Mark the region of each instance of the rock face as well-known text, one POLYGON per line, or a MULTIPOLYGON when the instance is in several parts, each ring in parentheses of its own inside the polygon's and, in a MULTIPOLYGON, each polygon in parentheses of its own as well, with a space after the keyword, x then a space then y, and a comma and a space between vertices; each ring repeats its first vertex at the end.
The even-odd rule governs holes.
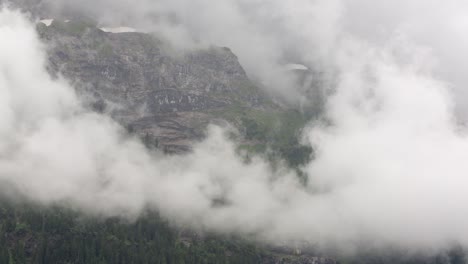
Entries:
POLYGON ((85 101, 96 110, 110 113, 116 120, 147 139, 153 145, 158 146, 169 152, 179 152, 188 149, 191 142, 203 136, 203 129, 210 121, 210 111, 235 105, 250 107, 261 107, 266 99, 249 79, 233 53, 227 48, 214 47, 204 50, 185 52, 171 50, 164 42, 148 34, 140 33, 109 33, 101 30, 91 23, 82 21, 63 22, 54 20, 49 27, 39 22, 38 29, 41 38, 47 43, 50 66, 50 72, 54 75, 61 74, 71 81, 78 92, 85 101))
MULTIPOLYGON (((91 22, 81 20, 61 21, 56 19, 50 23, 38 23, 37 31, 47 48, 49 73, 54 77, 62 75, 70 81, 86 105, 96 111, 107 113, 131 131, 140 135, 147 145, 160 148, 169 153, 181 153, 189 150, 192 143, 204 136, 204 128, 224 109, 239 107, 268 111, 275 105, 256 86, 247 76, 236 57, 228 48, 214 47, 202 50, 185 52, 173 50, 163 41, 151 35, 137 32, 112 33, 103 31, 91 22)), ((274 250, 263 258, 263 264, 335 264, 332 259, 276 252, 274 250)), ((17 0, 16 4, 45 19, 41 0, 17 0)), ((191 244, 190 239, 182 241, 188 248, 191 244)))

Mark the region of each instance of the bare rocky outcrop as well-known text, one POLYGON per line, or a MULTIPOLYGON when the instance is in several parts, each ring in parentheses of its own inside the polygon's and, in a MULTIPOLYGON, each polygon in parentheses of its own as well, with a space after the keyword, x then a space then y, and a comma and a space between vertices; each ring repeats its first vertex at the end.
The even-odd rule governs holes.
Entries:
POLYGON ((203 130, 212 118, 210 111, 217 110, 236 105, 247 107, 262 107, 263 103, 268 100, 249 79, 235 56, 228 48, 216 47, 195 51, 174 51, 164 42, 149 34, 135 32, 131 33, 110 33, 102 31, 91 22, 85 21, 62 21, 54 20, 50 26, 39 22, 38 29, 40 36, 47 45, 49 58, 49 69, 52 75, 61 74, 71 81, 78 92, 85 101, 96 110, 109 113, 120 123, 149 140, 152 145, 158 146, 169 152, 182 152, 190 148, 190 143, 203 137, 203 130))

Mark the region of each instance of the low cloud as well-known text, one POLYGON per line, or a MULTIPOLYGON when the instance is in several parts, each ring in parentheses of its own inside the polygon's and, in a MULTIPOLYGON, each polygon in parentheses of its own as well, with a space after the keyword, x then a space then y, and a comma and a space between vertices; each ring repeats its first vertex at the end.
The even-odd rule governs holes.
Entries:
MULTIPOLYGON (((149 152, 136 140, 125 134, 121 128, 107 117, 88 112, 81 107, 76 96, 65 80, 51 80, 45 69, 45 55, 32 25, 19 13, 3 9, 0 15, 0 68, 0 180, 28 198, 45 203, 64 203, 83 210, 99 214, 136 216, 146 208, 157 209, 174 221, 213 231, 251 235, 275 243, 286 241, 303 241, 322 248, 333 246, 341 249, 394 247, 417 251, 443 250, 454 242, 468 247, 467 177, 468 143, 465 126, 459 126, 463 99, 457 99, 465 84, 465 77, 455 78, 467 49, 461 46, 464 36, 451 32, 440 44, 428 24, 458 32, 465 27, 462 14, 468 12, 465 4, 453 0, 443 4, 430 2, 430 10, 444 18, 451 17, 450 23, 431 22, 422 14, 404 23, 411 16, 399 12, 403 7, 410 15, 417 15, 417 7, 425 5, 420 1, 391 4, 388 8, 395 17, 376 17, 382 12, 371 1, 297 1, 296 5, 275 1, 228 1, 217 3, 203 1, 189 2, 181 1, 138 2, 135 9, 124 11, 124 1, 109 6, 108 20, 145 14, 142 18, 149 19, 156 14, 147 26, 163 33, 173 29, 180 33, 166 36, 192 40, 197 46, 201 41, 232 47, 248 71, 270 87, 268 82, 285 59, 294 58, 331 76, 323 117, 309 125, 303 138, 316 149, 316 158, 302 169, 310 176, 307 186, 300 185, 294 174, 286 170, 272 171, 265 161, 258 159, 247 165, 236 155, 234 143, 227 140, 222 129, 213 127, 205 141, 197 145, 190 155, 169 157, 149 152), (383 36, 375 33, 378 27, 366 25, 364 21, 382 21, 383 36)), ((275 91, 289 94, 288 86, 280 82, 275 91)), ((106 2, 101 0, 93 12, 103 12, 106 2)), ((90 8, 84 1, 78 8, 90 8)))

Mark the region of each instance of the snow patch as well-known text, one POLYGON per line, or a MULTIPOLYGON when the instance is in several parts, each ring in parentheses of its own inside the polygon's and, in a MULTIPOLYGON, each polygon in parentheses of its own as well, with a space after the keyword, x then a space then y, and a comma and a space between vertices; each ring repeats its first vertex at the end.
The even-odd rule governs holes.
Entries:
POLYGON ((112 28, 108 27, 99 28, 102 30, 102 31, 110 33, 121 33, 134 32, 138 32, 135 28, 129 27, 114 27, 112 28))
POLYGON ((304 65, 300 64, 288 64, 285 66, 287 70, 295 70, 306 71, 310 69, 304 65))
POLYGON ((47 26, 49 26, 53 23, 54 19, 43 19, 38 22, 45 24, 47 26))

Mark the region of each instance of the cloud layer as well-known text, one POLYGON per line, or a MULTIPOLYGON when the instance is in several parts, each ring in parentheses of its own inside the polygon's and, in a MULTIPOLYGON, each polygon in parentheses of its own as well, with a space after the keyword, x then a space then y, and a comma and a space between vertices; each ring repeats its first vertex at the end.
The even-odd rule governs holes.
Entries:
MULTIPOLYGON (((239 233, 278 243, 285 241, 304 241, 323 248, 332 246, 344 249, 391 246, 415 250, 441 250, 454 241, 468 247, 467 171, 468 145, 465 128, 460 126, 456 108, 463 105, 463 100, 453 99, 464 91, 465 77, 458 73, 465 62, 461 59, 468 50, 460 44, 467 40, 461 32, 466 26, 467 5, 455 0, 444 3, 413 1, 409 3, 400 0, 383 9, 370 1, 296 1, 294 5, 283 1, 162 1, 152 2, 138 1, 129 9, 127 3, 101 0, 90 12, 100 13, 107 24, 123 17, 141 27, 149 27, 177 43, 184 39, 195 46, 203 42, 231 46, 248 71, 275 91, 287 95, 292 94, 287 75, 278 74, 284 61, 290 59, 315 67, 331 78, 323 118, 309 125, 303 137, 317 150, 316 159, 303 168, 310 177, 307 187, 300 185, 293 174, 285 170, 274 172, 260 158, 247 165, 235 154, 234 145, 225 138, 221 128, 211 128, 210 136, 187 156, 170 157, 148 152, 139 142, 125 134, 119 126, 106 117, 85 111, 65 80, 51 80, 45 69, 45 55, 32 26, 20 13, 4 10, 0 14, 0 61, 0 180, 23 196, 44 203, 63 203, 89 212, 106 215, 136 215, 147 207, 157 209, 174 221, 220 232, 239 233), (423 6, 442 19, 433 21, 417 8, 423 6), (438 32, 448 35, 442 41, 434 34, 438 32), (389 11, 388 17, 377 16, 389 11)), ((81 2, 73 8, 89 9, 91 5, 81 2)))

